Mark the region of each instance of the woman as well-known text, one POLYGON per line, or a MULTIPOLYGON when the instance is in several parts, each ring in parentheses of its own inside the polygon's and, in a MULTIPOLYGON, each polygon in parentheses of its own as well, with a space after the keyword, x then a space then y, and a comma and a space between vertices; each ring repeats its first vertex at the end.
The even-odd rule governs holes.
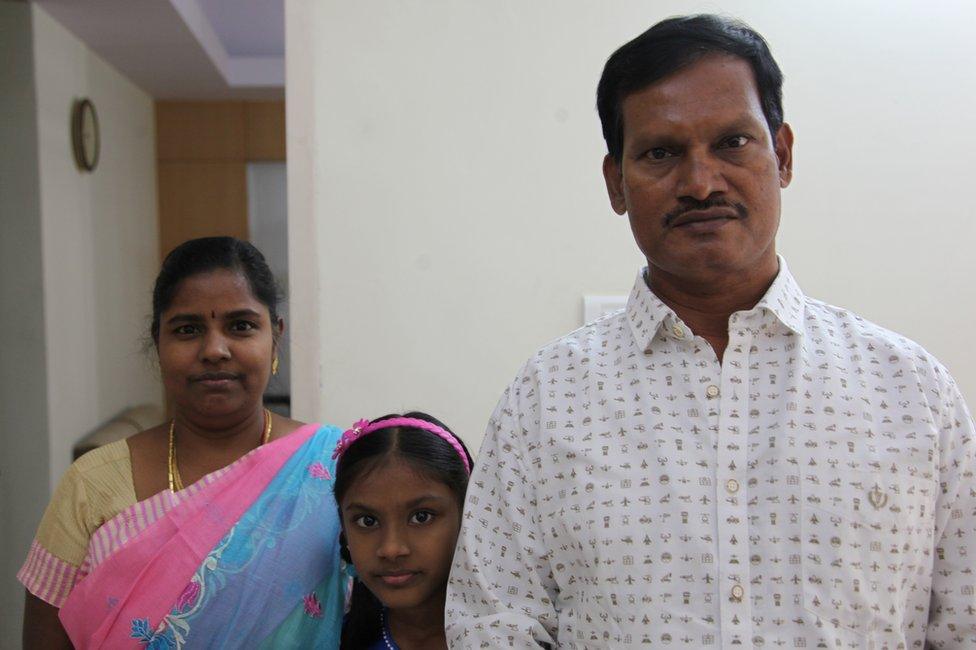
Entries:
POLYGON ((337 647, 346 581, 338 554, 339 524, 332 500, 333 451, 341 430, 304 424, 268 412, 261 399, 270 376, 276 372, 278 343, 285 325, 277 313, 277 287, 262 254, 249 244, 226 236, 191 240, 174 249, 164 261, 154 289, 151 331, 172 421, 88 453, 70 466, 46 511, 19 578, 27 589, 23 642, 27 648, 108 647, 180 648, 205 646, 337 647))

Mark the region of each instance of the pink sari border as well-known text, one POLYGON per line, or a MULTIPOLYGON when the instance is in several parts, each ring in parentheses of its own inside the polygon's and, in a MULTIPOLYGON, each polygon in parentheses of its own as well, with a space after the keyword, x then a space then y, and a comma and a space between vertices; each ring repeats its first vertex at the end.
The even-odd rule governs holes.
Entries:
POLYGON ((108 558, 174 507, 230 473, 258 449, 255 449, 228 466, 212 472, 178 493, 165 490, 130 506, 102 525, 94 532, 90 541, 87 554, 80 567, 56 557, 34 539, 24 564, 17 574, 17 578, 30 593, 51 605, 60 608, 75 585, 108 558))
POLYGON ((233 471, 235 467, 250 455, 253 451, 228 466, 215 471, 177 493, 166 490, 126 508, 96 530, 90 541, 87 555, 80 569, 84 574, 88 574, 114 553, 122 548, 130 541, 177 505, 185 501, 233 471))
POLYGON ((78 583, 60 610, 60 618, 73 643, 79 647, 132 647, 135 643, 131 635, 131 618, 147 618, 154 628, 170 610, 179 595, 189 582, 203 559, 263 491, 288 459, 320 426, 308 424, 292 434, 257 449, 227 468, 222 480, 203 485, 191 495, 179 492, 180 503, 158 516, 155 523, 125 543, 125 552, 112 552, 83 580, 78 583))
POLYGON ((55 556, 34 540, 31 545, 26 561, 17 574, 17 578, 31 594, 59 609, 75 585, 84 575, 79 568, 55 556))

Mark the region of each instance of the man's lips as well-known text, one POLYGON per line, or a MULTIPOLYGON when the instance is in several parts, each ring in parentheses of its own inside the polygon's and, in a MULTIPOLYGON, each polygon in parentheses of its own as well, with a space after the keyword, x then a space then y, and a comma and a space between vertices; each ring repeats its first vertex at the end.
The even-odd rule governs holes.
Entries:
POLYGON ((395 571, 397 572, 392 572, 377 574, 377 577, 388 586, 393 587, 398 587, 406 585, 419 575, 419 572, 413 571, 395 571))
POLYGON ((683 212, 671 221, 670 227, 675 228, 705 222, 723 220, 732 220, 739 219, 740 215, 732 208, 723 207, 721 208, 712 208, 701 210, 691 210, 683 212))

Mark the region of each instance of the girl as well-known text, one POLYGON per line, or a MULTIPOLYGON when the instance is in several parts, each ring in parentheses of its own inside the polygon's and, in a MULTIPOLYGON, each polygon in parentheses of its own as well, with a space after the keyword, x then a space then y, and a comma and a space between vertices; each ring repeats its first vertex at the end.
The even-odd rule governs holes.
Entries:
POLYGON ((465 445, 444 425, 426 413, 413 412, 402 415, 388 415, 371 421, 361 420, 344 433, 333 456, 338 458, 334 491, 343 531, 340 540, 342 557, 354 566, 357 575, 341 640, 341 647, 383 650, 447 648, 443 621, 446 587, 461 520, 462 508, 472 462, 465 445))

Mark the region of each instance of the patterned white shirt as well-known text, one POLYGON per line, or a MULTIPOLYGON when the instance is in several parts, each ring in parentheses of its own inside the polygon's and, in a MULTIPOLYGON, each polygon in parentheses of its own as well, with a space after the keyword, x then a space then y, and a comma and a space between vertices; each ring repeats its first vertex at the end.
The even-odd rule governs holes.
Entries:
POLYGON ((448 638, 452 648, 538 647, 543 642, 559 648, 863 648, 867 649, 976 648, 976 435, 971 417, 948 371, 918 345, 839 308, 805 297, 781 259, 777 278, 757 307, 730 316, 728 345, 721 364, 707 341, 697 336, 637 278, 625 310, 596 321, 547 346, 527 362, 494 411, 471 481, 447 601, 448 638))

